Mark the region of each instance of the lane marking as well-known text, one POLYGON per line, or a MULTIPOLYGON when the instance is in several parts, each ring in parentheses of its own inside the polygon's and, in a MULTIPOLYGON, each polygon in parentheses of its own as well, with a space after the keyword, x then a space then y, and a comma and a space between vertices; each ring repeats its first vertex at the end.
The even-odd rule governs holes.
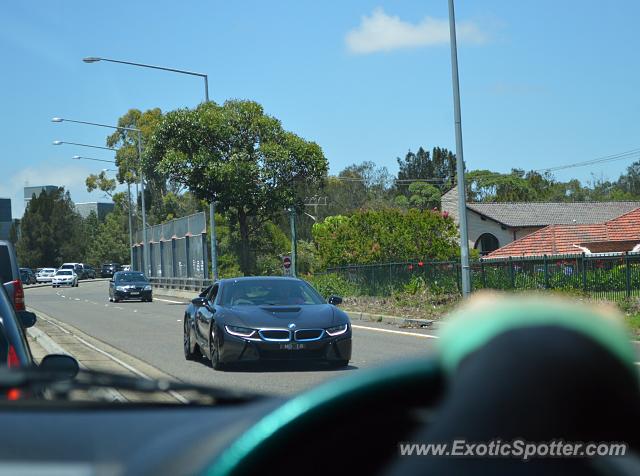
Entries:
POLYGON ((188 304, 187 302, 183 301, 177 301, 165 299, 154 297, 154 300, 171 303, 176 304, 188 304))
POLYGON ((352 328, 368 330, 380 332, 383 332, 395 334, 412 336, 420 338, 428 338, 437 339, 440 337, 435 335, 427 334, 422 334, 410 332, 393 330, 365 326, 355 325, 352 324, 352 328))

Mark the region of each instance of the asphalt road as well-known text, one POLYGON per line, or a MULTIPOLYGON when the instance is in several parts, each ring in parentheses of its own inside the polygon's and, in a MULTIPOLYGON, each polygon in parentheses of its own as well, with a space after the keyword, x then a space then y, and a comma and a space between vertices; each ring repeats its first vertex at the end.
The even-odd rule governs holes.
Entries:
POLYGON ((419 330, 403 330, 393 326, 363 321, 354 321, 353 338, 353 352, 351 365, 345 369, 331 370, 323 366, 310 364, 291 366, 248 367, 243 369, 223 372, 213 370, 207 361, 189 362, 184 359, 182 347, 182 321, 186 304, 178 298, 155 296, 152 303, 129 302, 113 303, 108 302, 107 282, 81 281, 79 288, 58 288, 44 287, 28 289, 26 293, 27 306, 73 326, 87 334, 145 362, 178 379, 190 382, 220 386, 233 389, 272 394, 292 394, 313 386, 327 379, 344 376, 364 368, 380 365, 399 359, 425 356, 433 350, 436 339, 427 337, 431 332, 419 330))

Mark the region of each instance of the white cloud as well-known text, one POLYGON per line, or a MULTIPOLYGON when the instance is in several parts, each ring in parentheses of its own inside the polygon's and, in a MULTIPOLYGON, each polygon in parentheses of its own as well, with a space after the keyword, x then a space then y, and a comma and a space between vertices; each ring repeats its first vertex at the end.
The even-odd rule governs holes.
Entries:
MULTIPOLYGON (((382 8, 376 8, 371 15, 362 17, 361 24, 356 28, 348 32, 346 36, 346 43, 349 51, 356 54, 368 54, 383 51, 390 51, 398 49, 448 44, 449 40, 449 24, 447 19, 441 19, 426 17, 416 25, 402 20, 397 16, 392 16, 385 13, 382 8)), ((458 41, 479 44, 487 42, 487 37, 474 22, 466 21, 457 21, 456 25, 458 41)))

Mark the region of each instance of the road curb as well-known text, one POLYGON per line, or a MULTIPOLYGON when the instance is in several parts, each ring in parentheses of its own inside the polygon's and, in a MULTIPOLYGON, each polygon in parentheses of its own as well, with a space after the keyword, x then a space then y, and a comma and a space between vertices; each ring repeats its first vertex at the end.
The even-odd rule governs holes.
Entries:
POLYGON ((358 311, 344 310, 352 320, 361 320, 373 322, 380 322, 397 325, 401 327, 429 328, 432 329, 436 327, 435 322, 432 320, 393 316, 379 314, 375 314, 358 311))

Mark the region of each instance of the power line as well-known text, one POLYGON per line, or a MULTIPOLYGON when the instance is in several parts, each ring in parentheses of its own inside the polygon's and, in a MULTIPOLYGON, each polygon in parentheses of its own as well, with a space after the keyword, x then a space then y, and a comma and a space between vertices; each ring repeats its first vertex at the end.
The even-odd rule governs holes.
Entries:
POLYGON ((567 164, 541 169, 534 170, 534 172, 544 173, 547 172, 551 172, 573 168, 593 165, 615 161, 619 160, 640 159, 640 148, 638 149, 634 149, 627 151, 586 161, 567 164))

